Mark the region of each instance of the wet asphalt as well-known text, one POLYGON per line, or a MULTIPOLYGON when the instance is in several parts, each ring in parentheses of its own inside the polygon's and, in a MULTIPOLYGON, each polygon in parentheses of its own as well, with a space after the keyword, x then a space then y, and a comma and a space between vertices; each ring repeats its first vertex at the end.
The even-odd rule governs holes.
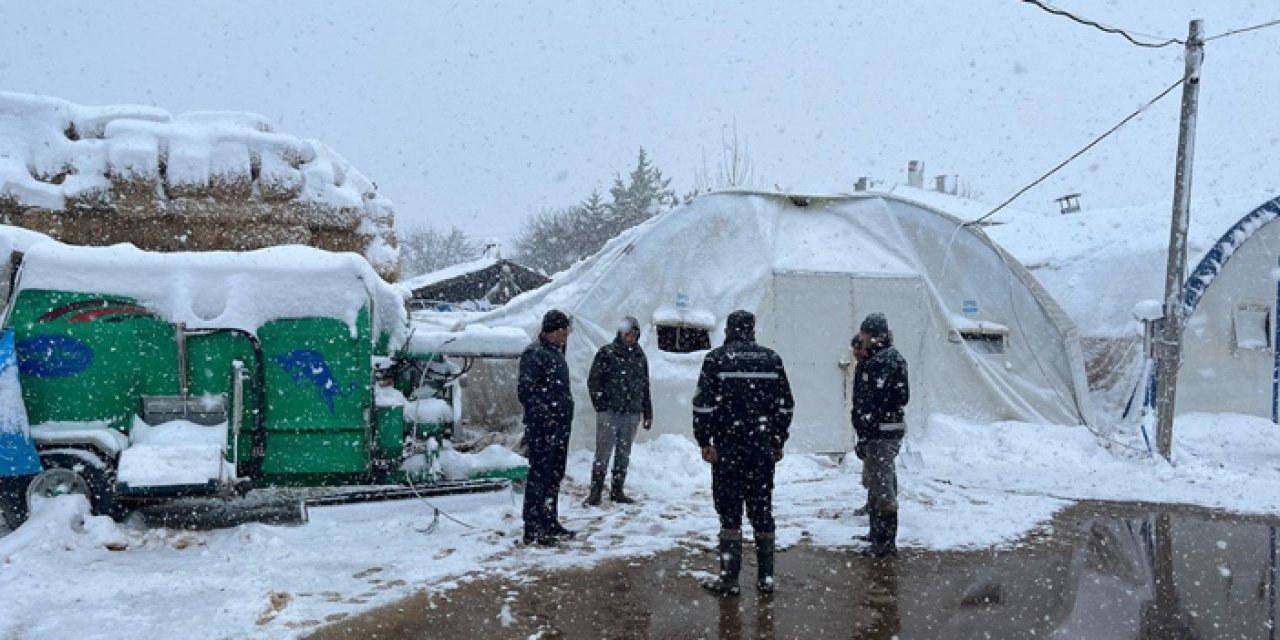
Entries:
POLYGON ((605 561, 588 569, 529 573, 514 577, 478 577, 448 591, 424 591, 379 609, 321 628, 310 639, 456 638, 951 638, 1229 638, 1273 640, 1277 639, 1277 530, 1280 518, 1247 517, 1194 507, 1085 502, 1059 513, 1050 528, 1007 549, 945 552, 904 549, 895 559, 873 560, 860 557, 853 543, 847 548, 790 547, 778 553, 778 591, 770 597, 756 594, 753 549, 746 545, 741 597, 717 598, 701 590, 697 579, 716 570, 714 551, 684 546, 654 556, 605 561))

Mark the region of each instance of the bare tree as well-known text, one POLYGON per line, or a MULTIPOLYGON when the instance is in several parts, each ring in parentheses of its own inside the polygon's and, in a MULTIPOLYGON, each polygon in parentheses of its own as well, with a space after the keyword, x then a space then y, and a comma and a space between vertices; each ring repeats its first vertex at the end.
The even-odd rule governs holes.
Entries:
POLYGON ((754 165, 747 140, 739 136, 736 123, 732 125, 723 125, 721 129, 721 140, 720 157, 713 177, 708 167, 704 148, 702 160, 702 168, 695 172, 694 190, 686 199, 701 193, 706 193, 716 189, 748 186, 754 182, 754 165))
POLYGON ((480 244, 454 225, 446 231, 430 227, 418 227, 400 236, 401 271, 405 278, 439 270, 457 264, 479 258, 481 249, 480 244))

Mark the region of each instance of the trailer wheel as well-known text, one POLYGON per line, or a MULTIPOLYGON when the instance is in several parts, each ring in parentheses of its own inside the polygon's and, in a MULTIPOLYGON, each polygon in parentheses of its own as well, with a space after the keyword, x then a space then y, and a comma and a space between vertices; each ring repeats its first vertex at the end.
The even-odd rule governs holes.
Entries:
POLYGON ((113 488, 113 474, 110 469, 95 464, 81 456, 94 454, 78 451, 74 453, 42 453, 40 457, 44 470, 33 478, 25 490, 25 505, 29 510, 33 496, 54 497, 60 495, 77 494, 86 496, 95 515, 106 515, 114 518, 119 516, 113 488))

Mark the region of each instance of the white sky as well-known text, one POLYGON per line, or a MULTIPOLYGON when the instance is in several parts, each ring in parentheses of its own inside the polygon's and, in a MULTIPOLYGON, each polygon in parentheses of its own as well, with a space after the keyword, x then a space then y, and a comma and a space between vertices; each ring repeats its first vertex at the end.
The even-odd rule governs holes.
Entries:
MULTIPOLYGON (((675 0, 617 3, 577 1, 463 2, 166 3, 134 0, 109 4, 50 2, 0 3, 0 89, 52 95, 83 104, 145 103, 172 111, 237 109, 264 114, 285 134, 322 138, 378 184, 396 206, 399 227, 456 224, 475 236, 509 236, 530 211, 573 204, 629 168, 642 144, 680 193, 690 188, 705 151, 713 168, 722 126, 734 124, 749 143, 759 186, 815 191, 849 190, 858 175, 903 182, 907 159, 925 160, 927 175, 960 174, 991 203, 1003 200, 1171 84, 1183 71, 1181 46, 1146 50, 1014 0, 851 2, 750 2, 702 7, 675 0)), ((1280 66, 1280 26, 1210 42, 1205 63, 1195 176, 1197 192, 1226 194, 1272 186, 1280 166, 1280 126, 1269 112, 1280 100, 1280 85, 1267 81, 1280 66)), ((1063 192, 1084 191, 1083 206, 1118 206, 1170 198, 1179 98, 1177 90, 1146 115, 1018 202, 1023 208, 1047 210, 1063 192)), ((1115 0, 1060 0, 1064 8, 1135 32, 1185 38, 1189 18, 1204 18, 1209 35, 1280 18, 1280 7, 1261 1, 1126 3, 1115 0)))

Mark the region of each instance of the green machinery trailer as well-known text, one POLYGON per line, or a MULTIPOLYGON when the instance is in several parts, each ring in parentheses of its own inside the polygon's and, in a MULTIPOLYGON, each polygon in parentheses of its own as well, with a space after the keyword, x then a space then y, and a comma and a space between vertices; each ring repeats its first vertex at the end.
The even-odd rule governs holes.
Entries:
POLYGON ((301 247, 283 247, 243 253, 155 254, 124 246, 85 248, 46 242, 30 247, 21 260, 5 312, 4 327, 13 330, 26 418, 43 470, 37 475, 6 479, 7 513, 16 526, 33 495, 85 492, 95 512, 120 516, 132 506, 196 497, 223 499, 267 487, 361 487, 320 497, 326 505, 348 496, 370 499, 502 488, 528 471, 516 455, 508 467, 480 470, 467 479, 445 480, 436 461, 449 444, 458 414, 461 368, 439 353, 414 351, 401 295, 355 254, 334 254, 301 247))

